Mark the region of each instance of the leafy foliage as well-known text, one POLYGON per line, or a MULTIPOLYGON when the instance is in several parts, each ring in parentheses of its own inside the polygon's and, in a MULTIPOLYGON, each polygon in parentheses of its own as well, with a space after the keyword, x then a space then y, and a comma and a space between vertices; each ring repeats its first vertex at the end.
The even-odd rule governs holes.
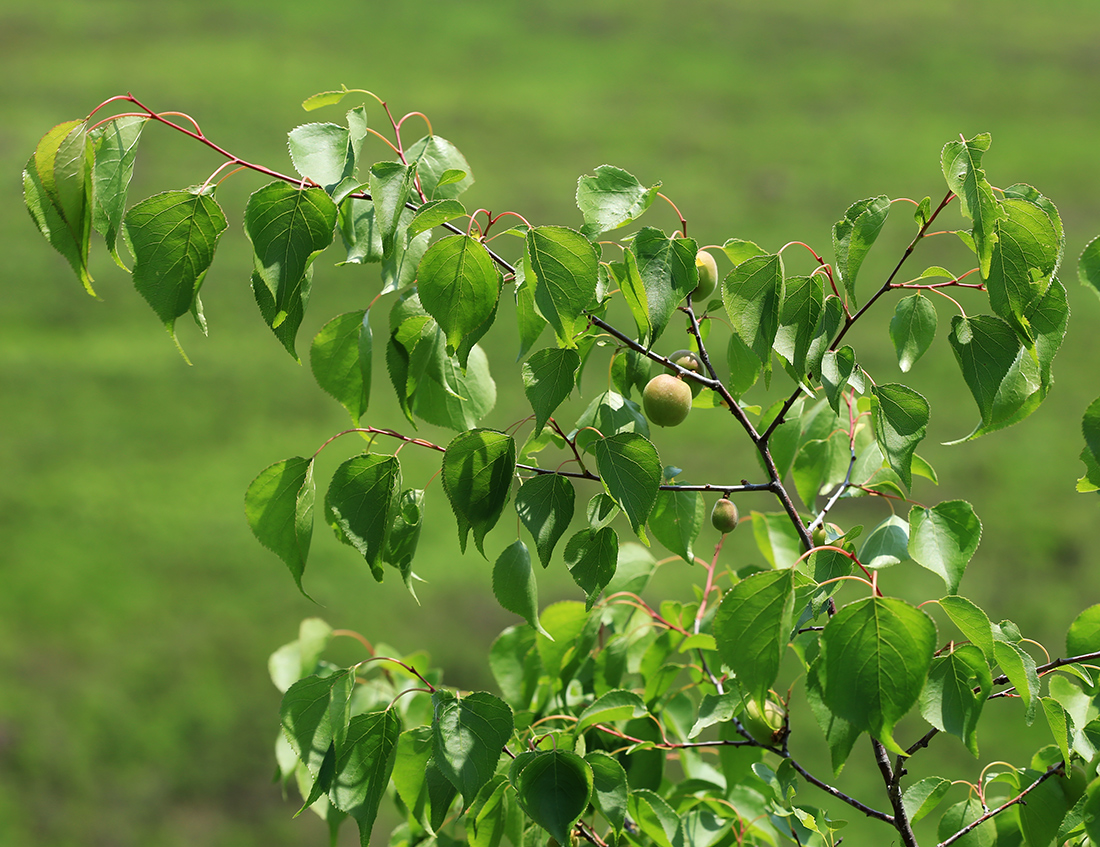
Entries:
MULTIPOLYGON (((501 694, 450 689, 423 656, 379 653, 361 636, 368 658, 343 668, 325 660, 331 639, 348 633, 311 618, 270 660, 271 677, 282 693, 279 775, 335 833, 350 816, 367 844, 384 800, 393 799, 400 820, 390 844, 526 847, 552 841, 710 847, 765 844, 836 845, 844 823, 810 801, 814 790, 894 830, 882 840, 917 845, 915 824, 951 798, 934 825, 941 844, 1100 843, 1100 780, 1074 780, 1100 765, 1100 606, 1091 606, 1068 626, 1065 658, 1036 660, 1032 640, 958 593, 981 540, 982 522, 965 500, 916 501, 936 473, 917 452, 928 432, 931 406, 916 388, 864 370, 848 330, 876 313, 885 321, 901 374, 909 374, 936 341, 941 305, 951 312, 946 338, 980 419, 967 441, 1022 421, 1044 401, 1070 313, 1059 270, 1066 236, 1054 203, 1026 183, 996 189, 985 174, 990 135, 948 142, 941 154, 945 199, 915 203, 915 233, 892 274, 874 287, 861 272, 883 229, 900 225, 890 197, 854 202, 831 229, 831 260, 800 241, 773 252, 736 235, 708 249, 731 263, 713 302, 696 303, 699 247, 678 208, 676 232, 645 224, 612 242, 606 234, 635 224, 663 194, 621 169, 605 164, 577 182, 581 227, 533 226, 516 212, 511 254, 488 235, 504 215, 468 211, 459 199, 474 179, 464 154, 433 131, 408 145, 384 101, 346 88, 307 99, 309 111, 364 95, 342 123, 309 122, 288 133, 292 177, 217 151, 266 178, 242 211, 253 254, 251 281, 261 317, 292 356, 309 303, 315 260, 340 238, 345 266, 379 265, 373 297, 328 320, 309 347, 317 385, 344 407, 370 446, 337 466, 324 490, 323 519, 380 582, 393 567, 409 590, 431 482, 406 489, 398 456, 377 447, 388 440, 441 453, 440 484, 458 523, 458 548, 465 553, 469 537, 492 566, 494 597, 524 622, 501 633, 488 657, 501 694), (648 365, 686 380, 699 413, 726 417, 760 457, 740 482, 687 483, 660 456, 633 393, 646 383, 648 365), (1030 761, 964 780, 920 773, 920 752, 945 732, 976 756, 988 702, 1019 698, 1024 723, 1047 727, 1049 740, 1030 761), (496 404, 496 384, 479 341, 511 313, 516 316, 519 382, 534 415, 498 429, 482 424, 496 404), (708 495, 775 501, 749 517, 764 567, 703 554, 708 495), (866 733, 885 797, 860 798, 805 767, 802 750, 815 723, 823 735, 837 776, 866 733), (405 420, 453 430, 448 444, 362 423, 370 407, 375 333, 381 320, 389 379, 405 420), (973 256, 958 273, 935 265, 904 282, 898 272, 953 208, 962 216, 955 231, 973 256), (659 564, 656 543, 700 576, 693 596, 651 603, 641 596, 659 564), (541 607, 527 533, 543 568, 563 561, 584 598, 541 607), (608 382, 570 427, 563 421, 589 364, 606 355, 608 382), (366 163, 370 99, 382 106, 393 134, 384 159, 366 163), (657 348, 671 326, 686 329, 699 368, 687 369, 657 348), (943 579, 946 595, 914 597, 905 575, 924 568, 943 579), (846 503, 858 497, 884 508, 875 526, 847 524, 846 503), (516 508, 515 539, 489 538, 511 500, 516 508), (988 312, 968 314, 948 291, 965 289, 988 312), (812 255, 813 272, 794 275, 789 249, 812 255), (904 745, 919 720, 924 734, 904 745)), ((93 229, 120 268, 119 234, 133 257, 133 283, 171 335, 187 312, 206 331, 199 293, 227 223, 211 180, 126 205, 138 142, 150 120, 205 142, 205 135, 124 96, 138 112, 64 122, 46 133, 23 171, 25 201, 34 223, 93 295, 88 255, 93 229)), ((245 494, 245 515, 257 539, 283 561, 302 592, 315 519, 315 455, 282 459, 260 472, 245 494)), ((1100 490, 1100 399, 1084 413, 1081 491, 1100 490)), ((1077 262, 1080 282, 1100 291, 1100 249, 1094 239, 1077 262)))

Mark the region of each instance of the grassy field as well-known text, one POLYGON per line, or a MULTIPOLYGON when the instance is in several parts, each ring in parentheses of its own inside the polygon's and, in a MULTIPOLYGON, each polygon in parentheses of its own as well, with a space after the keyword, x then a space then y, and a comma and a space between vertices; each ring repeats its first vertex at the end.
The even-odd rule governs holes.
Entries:
MULTIPOLYGON (((437 490, 429 508, 440 529, 424 540, 422 614, 397 582, 376 586, 347 550, 319 528, 306 584, 323 609, 301 599, 281 562, 255 544, 241 515, 244 487, 269 462, 314 451, 347 417, 277 345, 254 310, 239 212, 256 179, 231 178, 218 193, 232 223, 203 291, 211 338, 181 324, 181 339, 196 366, 187 368, 125 276, 100 252, 93 268, 105 305, 87 299, 61 259, 36 234, 21 204, 19 172, 41 134, 128 90, 156 109, 190 111, 210 137, 244 157, 287 170, 285 132, 307 119, 297 104, 311 93, 341 85, 372 88, 401 111, 419 109, 467 154, 478 180, 469 203, 523 212, 533 223, 578 223, 573 197, 577 176, 607 161, 664 186, 705 243, 743 236, 774 249, 796 237, 827 251, 831 224, 851 202, 870 195, 942 196, 939 149, 958 134, 993 133, 987 169, 994 184, 1029 181, 1057 202, 1068 232, 1066 281, 1074 314, 1050 398, 1032 420, 961 449, 936 446, 970 431, 977 414, 943 342, 913 379, 934 410, 925 454, 941 472, 941 486, 917 494, 932 500, 967 497, 985 523, 983 543, 962 589, 998 618, 1010 617, 1057 652, 1071 617, 1100 598, 1095 500, 1075 494, 1080 414, 1099 391, 1100 303, 1075 283, 1074 258, 1100 227, 1100 168, 1097 164, 1100 10, 1093 2, 827 2, 823 0, 627 2, 299 3, 286 0, 196 0, 175 4, 0 0, 0 175, 0 246, 6 259, 0 334, 0 845, 285 845, 322 843, 322 826, 308 814, 296 821, 270 782, 278 694, 266 679, 265 660, 312 613, 409 650, 425 647, 457 686, 486 686, 485 646, 511 619, 488 596, 489 568, 476 554, 458 557, 449 512, 437 490)), ((220 161, 150 126, 131 197, 203 181, 220 161)), ((364 306, 378 289, 376 269, 335 268, 322 257, 300 349, 328 315, 364 306)), ((657 442, 663 456, 700 476, 720 457, 734 461, 718 424, 692 420, 693 455, 678 456, 673 438, 657 442)), ((882 236, 889 246, 866 265, 867 277, 886 270, 909 235, 900 223, 882 236)), ((858 339, 857 350, 870 366, 890 352, 884 329, 858 339)), ((426 480, 433 471, 428 459, 402 454, 407 478, 426 480)), ((496 424, 523 416, 523 397, 503 396, 496 424)), ((549 575, 546 599, 569 592, 569 580, 549 575)), ((377 402, 374 423, 397 422, 387 401, 377 402)), ((983 737, 983 755, 1002 757, 998 738, 983 737)), ((650 223, 672 229, 673 215, 656 209, 650 223)), ((494 362, 502 375, 513 358, 510 346, 494 362)), ((389 389, 380 366, 374 384, 389 389)))

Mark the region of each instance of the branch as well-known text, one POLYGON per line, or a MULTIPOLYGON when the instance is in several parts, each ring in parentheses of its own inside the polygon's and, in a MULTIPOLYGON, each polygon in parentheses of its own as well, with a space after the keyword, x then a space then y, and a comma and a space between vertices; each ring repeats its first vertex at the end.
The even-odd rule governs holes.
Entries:
POLYGON ((1050 767, 1031 784, 1016 796, 995 809, 989 811, 938 844, 937 847, 947 847, 979 826, 1014 805, 1024 803, 1023 798, 1040 784, 1052 776, 1064 772, 1064 764, 1060 762, 1050 767))

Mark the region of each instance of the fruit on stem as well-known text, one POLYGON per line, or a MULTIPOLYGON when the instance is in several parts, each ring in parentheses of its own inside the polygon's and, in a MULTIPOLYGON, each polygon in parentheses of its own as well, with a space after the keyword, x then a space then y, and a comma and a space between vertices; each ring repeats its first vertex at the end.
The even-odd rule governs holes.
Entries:
POLYGON ((705 250, 699 250, 696 257, 696 265, 698 272, 698 284, 691 294, 693 302, 700 302, 711 296, 717 287, 718 277, 717 263, 713 256, 705 250))
POLYGON ((691 408, 692 395, 690 387, 681 378, 663 372, 652 378, 642 392, 643 406, 646 416, 653 424, 664 427, 677 426, 685 420, 691 408))
POLYGON ((735 529, 739 521, 739 516, 736 504, 724 497, 715 502, 711 515, 711 522, 715 529, 724 534, 730 532, 735 529))
MULTIPOLYGON (((703 374, 703 368, 702 363, 697 354, 690 350, 686 349, 682 349, 675 352, 669 356, 669 360, 683 368, 699 374, 703 374)), ((697 396, 703 388, 702 384, 689 380, 685 380, 689 386, 693 397, 697 396)))
POLYGON ((784 716, 784 710, 776 701, 768 699, 765 703, 763 709, 753 700, 749 701, 741 718, 742 724, 752 737, 760 744, 773 745, 777 742, 776 736, 783 726, 784 716))

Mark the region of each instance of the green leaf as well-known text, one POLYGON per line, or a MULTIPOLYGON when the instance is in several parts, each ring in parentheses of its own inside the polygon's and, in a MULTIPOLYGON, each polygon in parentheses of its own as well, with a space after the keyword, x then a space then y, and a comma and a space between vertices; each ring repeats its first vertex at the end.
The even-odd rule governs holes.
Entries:
POLYGON ((245 510, 250 528, 261 544, 276 553, 289 568, 300 591, 306 596, 301 582, 307 559, 312 535, 315 488, 312 475, 313 459, 294 457, 273 464, 262 471, 250 484, 245 496, 245 510))
MULTIPOLYGON (((1039 362, 1019 341, 1013 328, 999 317, 980 315, 972 318, 954 316, 949 340, 966 382, 977 404, 982 419, 974 431, 963 440, 970 440, 1017 422, 1030 414, 1045 397, 1046 389, 1039 362)), ((1052 282, 1051 289, 1058 284, 1052 282)))
POLYGON ((902 798, 903 805, 907 815, 912 823, 916 823, 934 809, 947 793, 951 786, 951 782, 941 777, 929 777, 916 782, 905 791, 902 798))
POLYGON ((345 261, 341 264, 359 264, 383 261, 383 244, 380 230, 376 223, 374 204, 370 200, 348 197, 339 204, 338 225, 347 252, 345 261))
POLYGON ((835 268, 843 282, 852 305, 856 304, 855 287, 856 277, 864 259, 881 231, 890 210, 890 202, 888 197, 882 195, 856 202, 847 209, 844 217, 833 226, 833 242, 836 261, 835 268))
POLYGON ((723 281, 721 288, 723 304, 735 332, 766 368, 770 361, 770 353, 777 333, 784 300, 784 275, 781 257, 776 254, 751 257, 735 267, 723 281))
POLYGON ((883 520, 866 535, 860 548, 858 558, 865 567, 873 569, 888 567, 908 560, 909 556, 907 547, 910 536, 910 528, 907 521, 894 514, 883 520))
POLYGON ((591 609, 600 594, 615 574, 618 552, 618 536, 612 527, 604 527, 598 530, 583 529, 570 538, 563 551, 563 557, 573 579, 586 593, 586 610, 591 609))
POLYGON ((539 312, 554 329, 561 346, 576 347, 574 336, 583 311, 595 295, 598 278, 598 255, 595 248, 584 235, 567 227, 533 227, 527 234, 524 264, 528 282, 534 282, 534 301, 539 312))
POLYGON ((971 601, 958 595, 950 595, 941 598, 938 602, 964 636, 980 649, 990 667, 994 666, 997 660, 991 623, 985 612, 971 601))
POLYGON ((310 676, 295 682, 284 694, 279 708, 282 730, 294 751, 316 780, 330 748, 341 749, 345 738, 350 717, 350 700, 355 674, 349 669, 326 677, 310 676))
POLYGON ((355 158, 348 128, 331 123, 311 123, 296 127, 288 133, 288 148, 294 167, 300 175, 322 187, 330 194, 343 179, 353 176, 355 158))
POLYGON ((825 737, 830 750, 831 763, 835 775, 839 775, 856 742, 862 731, 832 712, 825 702, 818 670, 820 663, 820 658, 810 666, 806 681, 806 695, 807 703, 825 737))
POLYGON ((610 165, 596 167, 594 175, 584 175, 579 178, 576 194, 576 202, 584 218, 585 224, 582 230, 586 236, 593 239, 601 233, 624 226, 640 217, 652 203, 657 194, 660 183, 647 188, 626 171, 610 165))
POLYGON ((654 506, 661 481, 662 466, 656 449, 648 439, 636 432, 623 432, 603 438, 594 444, 597 466, 604 488, 623 510, 630 521, 633 530, 644 543, 648 543, 645 537, 644 526, 654 506))
POLYGON ((56 250, 67 259, 89 294, 95 296, 87 264, 92 218, 91 207, 93 152, 84 121, 70 121, 54 127, 40 141, 24 172, 24 196, 27 207, 38 228, 56 250))
MULTIPOLYGON (((1049 778, 1042 782, 1027 794, 1025 803, 1019 804, 1020 816, 1020 827, 1028 845, 1051 844, 1057 835, 1061 824, 1072 804, 1068 799, 1062 784, 1063 780, 1058 778, 1049 778)), ((1043 773, 1028 767, 1019 774, 1021 785, 1032 785, 1043 773)))
POLYGON ((909 516, 910 528, 908 552, 917 563, 940 576, 944 581, 950 594, 955 594, 966 567, 978 546, 981 537, 982 525, 969 503, 961 500, 944 501, 931 509, 918 506, 912 508, 909 516))
POLYGON ((1001 216, 995 224, 995 238, 988 273, 983 276, 992 310, 1016 329, 1022 338, 1030 339, 1032 334, 1025 314, 1033 301, 1044 292, 1061 256, 1061 241, 1054 222, 1042 207, 1026 199, 1007 197, 999 205, 1001 216))
POLYGON ((1094 843, 1100 842, 1100 777, 1091 781, 1087 787, 1082 811, 1085 831, 1094 843))
POLYGON ((680 556, 690 564, 694 562, 693 543, 698 536, 706 519, 706 510, 703 495, 699 492, 659 490, 654 506, 648 520, 648 525, 655 538, 672 552, 680 556))
MULTIPOLYGON (((942 842, 983 816, 986 810, 979 798, 972 794, 968 799, 955 804, 947 809, 939 822, 937 830, 937 839, 942 842)), ((997 841, 997 832, 994 820, 990 819, 951 843, 957 847, 992 847, 997 841)))
POLYGON ((1070 744, 1072 733, 1072 726, 1070 718, 1066 710, 1058 701, 1051 697, 1038 697, 1042 705, 1047 724, 1058 747, 1061 752, 1063 761, 1068 769, 1071 761, 1070 755, 1070 744))
POLYGON ((466 159, 452 143, 441 137, 432 135, 422 138, 409 147, 406 151, 405 157, 408 162, 416 165, 420 186, 427 200, 456 198, 471 186, 474 181, 471 169, 466 159), (460 171, 465 175, 460 179, 455 181, 449 172, 460 171))
POLYGON ((1086 609, 1077 616, 1067 631, 1066 640, 1067 656, 1075 656, 1100 651, 1100 603, 1086 609))
POLYGON ((857 730, 866 731, 896 753, 905 754, 891 736, 893 728, 917 701, 929 670, 936 646, 936 627, 926 613, 897 598, 870 597, 844 606, 827 623, 821 637, 822 662, 820 668, 823 698, 830 711, 851 723, 857 730))
POLYGON ((995 657, 1002 670, 1016 690, 1025 708, 1025 723, 1030 726, 1034 718, 1039 692, 1039 680, 1034 659, 1018 644, 997 638, 994 644, 995 657))
POLYGON ((753 534, 758 548, 772 568, 790 568, 805 550, 800 537, 785 513, 767 513, 751 512, 753 534))
POLYGON ((680 820, 673 808, 657 792, 647 789, 637 789, 630 793, 628 807, 633 818, 643 833, 655 842, 660 847, 673 847, 680 830, 680 820))
MULTIPOLYGON (((382 242, 381 256, 383 288, 380 294, 385 294, 399 290, 415 282, 419 263, 429 247, 431 240, 431 232, 427 231, 415 236, 407 229, 415 212, 406 207, 402 211, 392 249, 384 249, 390 246, 382 242)), ((380 231, 377 235, 381 243, 380 231)))
POLYGON ((1088 242, 1081 254, 1078 261, 1078 276, 1079 282, 1100 296, 1100 235, 1088 242))
POLYGON ((626 773, 619 761, 605 751, 593 750, 586 754, 585 759, 592 771, 593 777, 592 803, 617 834, 621 833, 625 825, 628 799, 628 787, 626 773))
POLYGON ((245 213, 245 228, 254 250, 253 290, 264 320, 291 354, 297 359, 294 342, 309 297, 311 264, 315 256, 332 242, 338 209, 322 188, 300 189, 277 180, 261 188, 250 196, 245 213))
POLYGON ((515 287, 516 315, 520 344, 517 361, 523 358, 534 345, 547 325, 546 319, 541 315, 535 302, 535 280, 526 276, 524 257, 520 257, 515 264, 515 287))
POLYGON ((331 480, 325 499, 325 517, 338 539, 353 547, 364 557, 376 579, 381 581, 383 557, 395 499, 400 486, 400 467, 396 457, 371 454, 364 454, 347 460, 338 467, 331 480))
POLYGON ((789 363, 792 376, 800 382, 807 372, 807 355, 816 336, 819 322, 823 311, 824 295, 822 276, 815 274, 808 277, 801 276, 788 278, 785 283, 785 295, 773 349, 789 363))
POLYGON ((921 715, 932 725, 961 739, 974 756, 978 757, 978 750, 976 730, 983 706, 992 689, 992 679, 988 665, 981 650, 973 645, 959 645, 947 654, 934 659, 920 698, 921 715))
POLYGON ((638 324, 643 343, 651 345, 661 334, 680 304, 698 284, 698 274, 695 262, 697 247, 695 240, 680 238, 671 239, 654 227, 644 227, 635 236, 627 253, 636 259, 637 275, 642 287, 634 293, 645 316, 646 332, 641 332, 642 325, 638 324))
POLYGON ((197 190, 171 191, 155 195, 139 203, 129 210, 123 223, 123 236, 135 260, 133 279, 135 287, 157 313, 175 342, 174 324, 177 318, 191 311, 200 315, 199 290, 213 259, 218 240, 228 225, 226 219, 214 198, 197 190))
MULTIPOLYGON (((1082 431, 1085 443, 1085 448, 1081 456, 1086 465, 1086 476, 1083 480, 1091 480, 1100 486, 1100 472, 1093 469, 1100 467, 1100 398, 1096 398, 1087 408, 1082 420, 1082 431)), ((1079 483, 1078 490, 1083 490, 1079 483)))
POLYGON ((94 163, 92 175, 92 227, 102 234, 109 252, 119 266, 125 268, 117 250, 117 236, 120 230, 125 209, 127 194, 132 176, 137 144, 147 119, 143 116, 131 115, 113 118, 90 132, 94 153, 94 163))
POLYGON ((391 524, 386 538, 383 560, 399 570, 409 591, 416 597, 412 582, 414 577, 411 571, 411 564, 417 548, 423 523, 423 502, 425 493, 423 489, 407 489, 402 492, 392 507, 391 524))
POLYGON ((525 481, 516 493, 515 506, 521 521, 534 538, 538 555, 543 567, 548 566, 554 547, 567 529, 574 513, 575 489, 567 479, 556 474, 542 474, 525 481))
POLYGON ((513 726, 513 716, 510 708, 501 700, 485 692, 475 692, 461 699, 448 691, 438 689, 432 696, 434 714, 432 723, 434 758, 441 771, 462 796, 467 804, 474 799, 481 788, 492 776, 505 745, 511 737, 513 726))
POLYGON ((506 434, 486 429, 476 429, 461 433, 452 440, 446 449, 442 466, 442 479, 445 491, 457 518, 461 550, 465 552, 469 529, 473 528, 476 547, 484 555, 484 538, 498 520, 507 502, 516 462, 516 448, 514 440, 506 434))
POLYGON ((517 711, 522 711, 529 706, 540 669, 539 652, 534 648, 536 640, 536 630, 527 626, 513 626, 505 629, 492 643, 489 654, 489 663, 492 674, 506 702, 517 711))
POLYGON ((872 413, 876 438, 890 466, 899 476, 908 489, 912 487, 912 458, 918 444, 925 436, 929 419, 929 406, 924 397, 909 387, 899 384, 883 384, 872 387, 872 413))
POLYGON ((610 724, 631 719, 645 717, 648 713, 645 703, 636 692, 620 689, 616 689, 605 693, 584 709, 579 716, 579 721, 574 731, 578 736, 593 725, 603 723, 610 724))
POLYGON ((895 348, 901 372, 908 372, 915 363, 930 347, 935 335, 937 324, 937 312, 930 299, 918 293, 902 298, 898 303, 889 327, 890 336, 895 348))
POLYGON ((560 601, 543 609, 540 618, 544 632, 539 634, 536 641, 537 649, 544 674, 555 680, 561 680, 569 657, 586 653, 588 648, 583 648, 589 617, 585 604, 573 601, 560 601))
POLYGON ((739 582, 724 597, 715 614, 713 628, 721 660, 734 671, 743 690, 762 707, 767 700, 769 690, 777 677, 781 660, 791 635, 794 600, 793 570, 785 568, 781 570, 757 573, 739 582))
POLYGON ((848 380, 857 369, 854 351, 848 344, 837 350, 828 350, 823 354, 820 366, 822 385, 827 399, 835 414, 840 414, 840 405, 844 392, 848 386, 848 380))
POLYGON ((525 393, 535 413, 535 435, 539 433, 556 408, 567 398, 575 386, 577 375, 581 365, 581 358, 575 349, 563 348, 544 348, 534 353, 522 366, 521 372, 525 393))
MULTIPOLYGON (((461 350, 468 337, 473 336, 494 314, 501 287, 500 277, 484 245, 469 236, 455 235, 439 240, 430 246, 420 262, 417 278, 420 301, 426 311, 434 318, 446 335, 449 351, 461 350)), ((483 329, 474 339, 485 333, 483 329)))
POLYGON ((845 480, 851 457, 851 446, 846 432, 836 431, 828 439, 812 439, 802 444, 797 453, 791 471, 795 486, 800 497, 807 506, 812 506, 817 496, 828 491, 845 480))
POLYGON ((493 592, 501 606, 525 619, 533 627, 541 632, 541 626, 538 620, 538 610, 537 587, 527 546, 522 541, 518 540, 503 551, 495 562, 493 572, 493 592))
POLYGON ((722 250, 734 266, 739 265, 747 259, 768 254, 765 250, 754 242, 736 238, 729 238, 722 246, 722 250))
POLYGON ((996 237, 994 224, 1003 214, 981 166, 982 155, 990 148, 991 136, 987 133, 982 133, 969 140, 953 141, 946 144, 941 153, 941 165, 949 189, 958 197, 962 213, 973 221, 972 233, 979 258, 982 275, 988 274, 996 237))
POLYGON ((311 368, 319 387, 343 405, 356 424, 367 410, 371 385, 372 339, 368 312, 364 310, 339 315, 328 322, 315 337, 311 346, 310 357, 311 368))
POLYGON ((432 228, 466 215, 466 208, 456 199, 433 200, 423 204, 416 211, 407 227, 408 237, 414 237, 428 231, 432 228))
POLYGON ((381 235, 384 253, 390 253, 393 249, 396 233, 406 211, 405 204, 414 193, 414 184, 416 169, 398 162, 379 162, 372 165, 369 172, 369 188, 375 211, 375 223, 381 235))
POLYGON ((528 816, 561 844, 569 844, 571 829, 588 806, 593 790, 593 773, 587 762, 573 753, 557 750, 535 752, 518 772, 514 765, 510 780, 517 790, 520 802, 528 816))
POLYGON ((336 772, 330 792, 330 799, 335 806, 351 815, 358 822, 361 844, 368 844, 381 801, 385 796, 394 767, 398 742, 401 732, 401 721, 396 708, 357 715, 351 718, 346 738, 337 755, 336 772))

